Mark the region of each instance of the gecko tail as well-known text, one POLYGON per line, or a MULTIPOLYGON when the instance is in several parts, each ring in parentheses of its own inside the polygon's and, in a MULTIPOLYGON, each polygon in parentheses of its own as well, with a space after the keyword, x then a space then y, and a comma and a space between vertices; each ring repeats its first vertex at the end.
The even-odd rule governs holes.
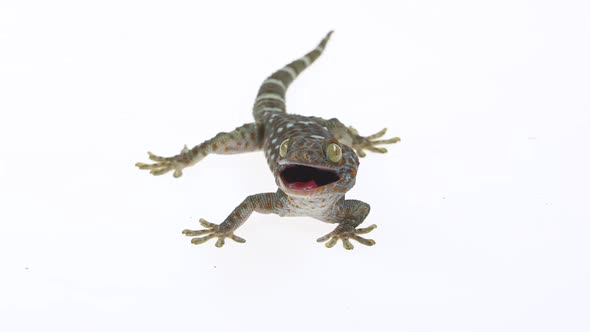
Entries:
POLYGON ((330 31, 313 50, 276 71, 263 82, 258 92, 254 106, 254 116, 257 121, 264 113, 269 111, 274 112, 286 112, 286 106, 285 101, 286 91, 290 84, 308 67, 320 57, 324 50, 333 32, 334 31, 330 31))

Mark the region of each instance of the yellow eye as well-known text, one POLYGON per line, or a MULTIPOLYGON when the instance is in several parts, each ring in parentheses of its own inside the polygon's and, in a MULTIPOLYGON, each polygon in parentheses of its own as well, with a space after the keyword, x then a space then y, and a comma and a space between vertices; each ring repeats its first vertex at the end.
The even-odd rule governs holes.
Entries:
POLYGON ((280 156, 284 158, 286 156, 287 152, 289 139, 286 139, 281 143, 279 151, 280 156))
POLYGON ((342 158, 342 150, 341 148, 338 144, 332 143, 328 145, 326 152, 327 156, 329 160, 335 163, 339 162, 342 158))

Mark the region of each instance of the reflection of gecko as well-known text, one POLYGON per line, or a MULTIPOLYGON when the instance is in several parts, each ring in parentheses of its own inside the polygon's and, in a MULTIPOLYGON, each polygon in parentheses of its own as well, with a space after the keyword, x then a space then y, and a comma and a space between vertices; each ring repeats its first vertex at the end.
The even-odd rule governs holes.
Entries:
POLYGON ((355 200, 345 200, 345 193, 353 187, 359 163, 357 156, 365 157, 364 149, 384 154, 387 150, 375 145, 395 143, 400 139, 375 140, 385 134, 385 129, 368 137, 359 136, 355 129, 347 127, 335 118, 327 120, 317 117, 309 117, 286 113, 285 94, 288 87, 299 74, 320 56, 330 37, 331 31, 315 49, 277 71, 264 81, 258 92, 253 109, 255 123, 248 123, 228 133, 223 132, 191 149, 185 148, 176 156, 167 158, 149 154, 153 164, 136 163, 137 168, 149 170, 154 176, 173 171, 174 177, 181 177, 183 169, 196 163, 209 154, 231 154, 263 150, 279 189, 274 193, 262 193, 249 196, 219 225, 200 219, 203 230, 184 230, 183 235, 194 236, 191 243, 200 244, 212 238, 217 238, 216 247, 223 246, 226 237, 242 243, 246 240, 234 235, 234 231, 246 221, 253 211, 261 213, 274 213, 280 216, 308 216, 325 222, 338 224, 335 230, 318 239, 319 243, 327 240, 326 246, 331 247, 341 238, 345 249, 354 249, 350 239, 372 246, 375 241, 358 236, 372 231, 377 226, 373 225, 366 228, 357 228, 369 214, 370 206, 366 203, 355 200))

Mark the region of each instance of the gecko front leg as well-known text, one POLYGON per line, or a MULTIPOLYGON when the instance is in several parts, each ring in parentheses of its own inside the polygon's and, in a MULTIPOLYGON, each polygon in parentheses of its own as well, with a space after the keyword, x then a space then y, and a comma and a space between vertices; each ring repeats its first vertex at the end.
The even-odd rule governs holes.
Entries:
POLYGON ((325 246, 329 248, 333 247, 339 239, 341 240, 345 249, 350 250, 354 248, 353 244, 350 241, 351 239, 368 246, 374 245, 375 241, 371 239, 366 239, 358 235, 368 233, 377 227, 375 224, 365 228, 356 228, 364 221, 370 210, 369 204, 356 200, 341 200, 336 208, 335 221, 339 224, 333 231, 317 239, 318 242, 326 242, 325 246))
POLYGON ((200 224, 206 228, 202 230, 190 230, 186 229, 182 233, 187 236, 195 236, 190 242, 194 244, 201 244, 215 237, 218 238, 215 247, 222 247, 225 242, 225 238, 229 238, 237 242, 242 243, 247 242, 242 238, 234 235, 235 230, 241 226, 250 216, 254 211, 265 214, 272 213, 277 213, 278 209, 284 205, 283 200, 284 196, 277 193, 264 193, 249 196, 238 206, 233 211, 220 225, 208 222, 204 219, 200 219, 200 224))
POLYGON ((248 123, 237 128, 230 132, 221 132, 211 139, 197 145, 190 149, 186 146, 181 150, 180 154, 170 157, 160 157, 148 151, 149 159, 155 162, 151 164, 141 163, 139 162, 135 164, 139 169, 149 170, 152 175, 161 175, 173 171, 173 176, 177 178, 181 176, 183 169, 193 165, 200 161, 209 154, 233 154, 256 151, 261 149, 261 135, 258 126, 253 123, 248 123))

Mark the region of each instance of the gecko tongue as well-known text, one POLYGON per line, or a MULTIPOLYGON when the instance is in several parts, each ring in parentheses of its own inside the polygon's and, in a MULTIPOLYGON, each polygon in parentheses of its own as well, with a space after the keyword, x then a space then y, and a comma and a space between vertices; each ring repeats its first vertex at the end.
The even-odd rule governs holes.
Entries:
POLYGON ((306 182, 297 182, 289 183, 288 186, 291 189, 302 190, 306 189, 310 189, 317 188, 318 186, 314 179, 311 180, 306 182))

